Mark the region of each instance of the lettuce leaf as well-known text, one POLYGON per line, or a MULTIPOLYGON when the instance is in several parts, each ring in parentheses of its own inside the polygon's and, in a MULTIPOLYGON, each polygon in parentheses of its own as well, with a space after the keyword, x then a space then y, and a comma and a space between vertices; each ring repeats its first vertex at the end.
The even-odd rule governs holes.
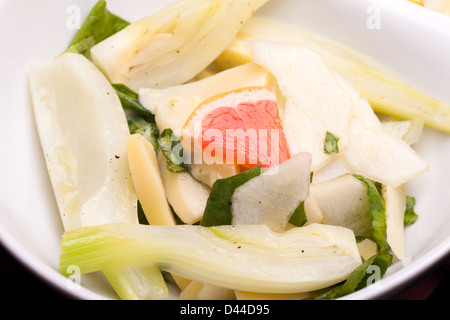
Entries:
POLYGON ((99 0, 91 10, 83 24, 77 32, 71 42, 67 51, 68 52, 78 53, 82 54, 89 59, 91 58, 90 49, 96 44, 118 32, 130 24, 130 23, 119 17, 113 14, 107 10, 107 5, 105 0, 99 0))

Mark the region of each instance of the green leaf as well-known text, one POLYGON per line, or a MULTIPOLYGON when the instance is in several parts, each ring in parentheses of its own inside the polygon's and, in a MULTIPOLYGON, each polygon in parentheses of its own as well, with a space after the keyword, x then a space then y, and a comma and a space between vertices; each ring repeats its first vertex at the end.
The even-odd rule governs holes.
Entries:
POLYGON ((317 291, 312 293, 316 300, 330 300, 345 296, 370 285, 381 279, 392 262, 392 256, 387 253, 382 253, 375 255, 363 262, 359 267, 355 269, 343 284, 335 286, 330 289, 317 291))
POLYGON ((146 217, 141 204, 139 200, 137 203, 137 207, 138 219, 139 224, 148 225, 149 225, 149 223, 146 217))
POLYGON ((379 248, 380 252, 385 252, 390 249, 386 239, 387 237, 386 227, 385 202, 380 193, 379 190, 375 184, 363 177, 359 175, 355 175, 356 178, 366 184, 369 203, 369 210, 372 216, 372 222, 371 231, 373 240, 376 242, 379 248))
POLYGON ((223 225, 230 225, 232 220, 231 203, 231 199, 236 188, 237 188, 253 178, 260 175, 263 171, 262 167, 258 166, 251 169, 230 177, 218 180, 213 184, 205 209, 200 225, 208 227, 223 225))
POLYGON ((413 197, 407 196, 406 199, 406 207, 404 217, 404 225, 411 225, 415 223, 417 221, 418 217, 414 210, 415 204, 415 198, 413 197))
POLYGON ((96 44, 116 33, 130 24, 130 23, 108 11, 106 1, 102 0, 99 0, 91 10, 83 24, 72 40, 67 51, 68 52, 80 53, 90 59, 90 49, 96 44))
POLYGON ((324 144, 324 152, 327 154, 335 153, 339 153, 338 143, 339 139, 338 137, 327 131, 324 144))
POLYGON ((304 225, 307 221, 307 218, 306 213, 304 207, 304 200, 294 212, 290 218, 288 222, 298 227, 300 227, 304 225))
POLYGON ((189 172, 189 165, 183 162, 184 158, 184 150, 181 142, 173 133, 172 129, 164 129, 164 130, 158 139, 159 148, 164 155, 167 161, 167 169, 172 172, 176 173, 181 172, 189 172))
POLYGON ((130 134, 140 134, 146 138, 153 146, 155 151, 157 151, 159 146, 158 141, 159 131, 155 123, 147 120, 140 116, 134 115, 132 116, 128 116, 128 125, 130 134))
POLYGON ((154 123, 154 115, 150 111, 143 107, 139 100, 139 95, 135 92, 126 86, 122 84, 112 84, 112 86, 115 90, 118 95, 123 107, 123 108, 135 111, 137 113, 145 117, 148 117, 154 123))

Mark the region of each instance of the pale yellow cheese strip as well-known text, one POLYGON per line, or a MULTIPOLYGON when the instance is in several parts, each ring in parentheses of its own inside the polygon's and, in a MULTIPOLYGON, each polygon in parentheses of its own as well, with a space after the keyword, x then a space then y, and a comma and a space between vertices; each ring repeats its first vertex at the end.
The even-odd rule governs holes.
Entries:
MULTIPOLYGON (((128 137, 126 141, 127 152, 130 170, 137 195, 149 224, 154 225, 175 225, 176 223, 165 196, 164 189, 161 179, 156 153, 152 145, 140 134, 135 134, 128 137)), ((191 281, 173 274, 172 276, 182 291, 191 281)))
POLYGON ((135 134, 128 137, 126 141, 126 145, 130 170, 133 181, 138 198, 141 204, 146 217, 150 225, 175 225, 176 223, 168 203, 165 196, 164 189, 161 179, 156 153, 150 143, 141 134, 135 134))

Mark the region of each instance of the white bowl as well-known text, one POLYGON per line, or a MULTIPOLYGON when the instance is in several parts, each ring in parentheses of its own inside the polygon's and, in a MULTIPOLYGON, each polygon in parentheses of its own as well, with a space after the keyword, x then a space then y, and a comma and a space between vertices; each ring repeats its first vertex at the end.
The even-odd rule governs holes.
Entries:
MULTIPOLYGON (((82 287, 74 287, 57 271, 61 235, 63 230, 38 140, 28 93, 26 74, 30 63, 48 60, 65 50, 76 30, 70 28, 69 17, 79 8, 83 20, 96 1, 68 0, 0 0, 0 38, 2 45, 0 56, 0 151, 0 238, 3 245, 31 270, 57 288, 78 299, 115 299, 116 295, 104 279, 97 274, 82 276, 82 287)), ((423 8, 405 0, 338 0, 271 0, 258 14, 279 19, 336 40, 359 50, 384 64, 421 91, 450 104, 450 17, 423 8)), ((417 223, 406 229, 406 260, 402 263, 394 263, 380 283, 349 295, 345 299, 370 299, 391 297, 407 285, 412 280, 426 272, 450 253, 450 170, 448 166, 450 158, 450 135, 427 129, 422 140, 414 146, 430 165, 430 171, 412 181, 408 186, 408 194, 417 197, 416 211, 420 215, 417 223)), ((131 21, 156 11, 172 1, 150 0, 134 0, 130 1, 108 0, 108 7, 111 11, 131 21)))

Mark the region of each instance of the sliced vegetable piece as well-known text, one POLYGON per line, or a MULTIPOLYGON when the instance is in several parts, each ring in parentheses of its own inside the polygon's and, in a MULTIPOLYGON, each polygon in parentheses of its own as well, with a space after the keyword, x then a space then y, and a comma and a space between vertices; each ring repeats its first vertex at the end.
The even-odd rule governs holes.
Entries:
POLYGON ((171 210, 165 196, 164 189, 161 179, 156 153, 152 145, 141 134, 132 134, 126 140, 126 145, 130 171, 137 195, 149 224, 154 225, 174 225, 176 224, 171 210))
POLYGON ((281 42, 297 44, 307 47, 319 53, 330 67, 334 69, 364 97, 368 100, 371 106, 375 111, 385 113, 401 119, 413 119, 419 116, 424 116, 425 125, 435 129, 450 132, 450 105, 421 93, 392 72, 370 58, 348 47, 304 30, 293 27, 279 21, 259 16, 253 16, 243 27, 235 40, 231 42, 229 47, 219 56, 216 65, 221 65, 225 67, 234 67, 242 63, 247 63, 253 61, 252 51, 248 43, 254 39, 267 40, 276 39, 281 42))
POLYGON ((310 187, 310 194, 319 208, 323 216, 323 223, 327 224, 343 226, 353 230, 356 236, 367 237, 371 236, 372 215, 369 210, 369 202, 367 194, 367 189, 366 185, 351 175, 347 174, 327 181, 319 183, 312 183, 310 187))
POLYGON ((70 230, 83 226, 116 221, 137 222, 136 207, 136 196, 130 179, 125 144, 125 140, 129 135, 126 117, 119 100, 113 89, 101 73, 82 54, 66 53, 51 61, 31 66, 29 80, 36 122, 41 143, 65 229, 70 230))
POLYGON ((385 202, 386 228, 386 240, 395 256, 400 260, 403 260, 405 256, 404 233, 404 218, 406 207, 406 186, 403 185, 398 187, 386 186, 381 186, 381 194, 385 202))
POLYGON ((231 177, 217 180, 213 185, 209 196, 201 222, 201 225, 207 227, 225 225, 230 225, 232 220, 231 199, 236 188, 237 188, 253 178, 260 175, 264 170, 260 167, 256 167, 231 177))
POLYGON ((409 120, 398 120, 384 121, 382 122, 383 128, 388 134, 404 140, 407 144, 411 145, 417 142, 421 137, 424 125, 424 116, 419 116, 409 120))
POLYGON ((164 88, 184 83, 194 77, 210 64, 227 46, 242 26, 255 11, 267 2, 267 0, 252 0, 248 1, 232 0, 179 0, 150 16, 136 21, 123 30, 94 46, 91 50, 92 58, 95 63, 113 83, 122 83, 135 90, 142 88, 164 88))
POLYGON ((368 259, 377 254, 378 250, 377 244, 373 241, 368 238, 367 238, 363 240, 359 242, 358 242, 357 246, 361 256, 364 260, 368 260, 368 259))
POLYGON ((249 224, 262 224, 266 225, 276 232, 281 232, 285 229, 288 222, 294 212, 307 197, 309 193, 311 160, 311 154, 307 153, 300 153, 293 156, 278 166, 270 169, 240 186, 235 190, 231 199, 232 225, 249 224))
POLYGON ((202 218, 210 192, 210 188, 198 181, 188 172, 172 172, 167 169, 167 160, 164 155, 160 152, 157 157, 160 171, 161 179, 164 190, 165 197, 177 216, 186 224, 193 224, 199 222, 202 218))
MULTIPOLYGON (((124 111, 116 94, 104 76, 82 54, 66 53, 48 62, 32 66, 29 75, 29 81, 34 113, 39 136, 57 203, 65 230, 71 230, 81 227, 116 222, 137 224, 137 198, 130 176, 126 152, 125 139, 130 135, 124 111)), ((165 297, 169 294, 159 269, 153 268, 115 269, 105 268, 104 274, 122 299, 153 299, 165 297)))
MULTIPOLYGON (((308 196, 305 200, 303 206, 304 211, 306 216, 306 220, 305 224, 318 223, 323 223, 323 218, 324 220, 323 214, 320 209, 315 200, 312 196, 310 191, 308 196)), ((310 186, 310 190, 311 192, 311 188, 310 186)))
POLYGON ((223 226, 208 228, 192 225, 164 226, 151 226, 124 224, 109 224, 67 232, 63 235, 59 268, 63 274, 69 265, 78 265, 83 274, 101 270, 107 266, 112 267, 148 265, 159 265, 164 269, 184 277, 220 287, 245 291, 267 293, 287 293, 304 292, 327 287, 345 280, 361 263, 353 232, 341 227, 313 224, 305 227, 292 229, 283 233, 274 233, 266 226, 243 225, 239 226, 223 226))
POLYGON ((182 300, 235 300, 236 298, 233 290, 226 288, 218 287, 213 285, 207 284, 202 283, 198 281, 192 281, 180 294, 179 299, 182 300))

